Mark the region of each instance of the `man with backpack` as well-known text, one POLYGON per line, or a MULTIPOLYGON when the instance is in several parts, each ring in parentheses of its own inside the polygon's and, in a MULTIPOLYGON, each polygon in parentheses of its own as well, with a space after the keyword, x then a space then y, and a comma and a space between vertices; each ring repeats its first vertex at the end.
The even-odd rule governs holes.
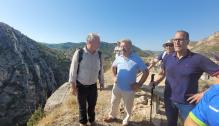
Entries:
POLYGON ((97 100, 97 81, 99 78, 100 88, 101 91, 104 87, 104 75, 102 62, 101 53, 98 49, 100 44, 100 38, 97 34, 93 33, 92 33, 88 35, 87 40, 86 46, 84 48, 76 50, 73 56, 69 75, 69 81, 72 85, 73 95, 76 95, 79 106, 79 118, 80 126, 87 126, 87 122, 89 121, 91 125, 92 126, 96 125, 95 120, 95 108, 97 100), (88 114, 88 118, 87 120, 87 116, 88 114))

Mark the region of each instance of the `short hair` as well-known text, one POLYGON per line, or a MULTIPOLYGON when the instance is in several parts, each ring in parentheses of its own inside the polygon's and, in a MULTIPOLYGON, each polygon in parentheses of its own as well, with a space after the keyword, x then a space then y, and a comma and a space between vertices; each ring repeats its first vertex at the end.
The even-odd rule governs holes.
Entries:
POLYGON ((189 35, 189 33, 187 31, 183 30, 179 30, 175 32, 178 33, 179 32, 184 33, 186 40, 190 40, 189 35))
POLYGON ((98 34, 96 33, 89 33, 87 37, 87 42, 92 40, 96 38, 100 40, 100 38, 98 34))
POLYGON ((118 42, 123 43, 128 43, 132 48, 132 41, 129 39, 123 39, 118 42))

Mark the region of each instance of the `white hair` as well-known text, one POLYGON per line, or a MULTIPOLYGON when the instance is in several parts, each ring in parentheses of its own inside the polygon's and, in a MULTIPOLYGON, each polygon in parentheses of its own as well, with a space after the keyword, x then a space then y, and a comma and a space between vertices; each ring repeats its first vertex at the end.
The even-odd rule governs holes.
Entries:
POLYGON ((87 37, 87 42, 88 42, 94 39, 100 39, 99 35, 96 33, 89 33, 87 37))

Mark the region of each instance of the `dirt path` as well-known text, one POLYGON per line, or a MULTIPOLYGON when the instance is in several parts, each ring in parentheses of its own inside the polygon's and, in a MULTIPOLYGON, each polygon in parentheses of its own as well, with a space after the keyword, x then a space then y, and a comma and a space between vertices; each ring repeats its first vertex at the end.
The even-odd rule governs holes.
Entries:
MULTIPOLYGON (((66 87, 65 89, 63 88, 61 93, 58 93, 62 95, 58 98, 61 99, 64 97, 64 99, 61 104, 57 105, 55 105, 55 108, 51 111, 47 113, 46 117, 41 120, 38 124, 38 126, 79 126, 78 119, 78 108, 75 97, 74 97, 69 90, 66 94, 62 92, 64 91, 66 92, 66 87)), ((116 122, 112 123, 105 123, 103 120, 108 114, 110 108, 111 90, 113 86, 113 81, 112 74, 109 70, 109 72, 105 73, 105 81, 106 86, 104 91, 99 91, 98 94, 98 99, 96 109, 96 121, 98 125, 99 126, 121 126, 122 120, 124 116, 124 110, 120 108, 120 113, 118 117, 120 119, 116 122)), ((133 110, 133 114, 131 120, 130 126, 146 126, 150 124, 148 124, 150 109, 150 107, 147 101, 148 100, 145 96, 145 92, 138 92, 136 96, 135 103, 133 110)), ((165 120, 163 116, 155 116, 154 119, 155 123, 159 123, 158 126, 160 125, 161 120, 165 120)), ((51 100, 57 100, 58 95, 57 97, 51 100)))

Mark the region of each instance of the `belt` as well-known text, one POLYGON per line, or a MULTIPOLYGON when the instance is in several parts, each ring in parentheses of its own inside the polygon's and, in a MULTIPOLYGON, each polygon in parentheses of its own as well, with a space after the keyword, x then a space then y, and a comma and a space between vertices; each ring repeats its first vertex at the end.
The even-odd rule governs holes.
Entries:
POLYGON ((85 85, 81 83, 81 82, 77 80, 76 82, 78 87, 83 87, 87 88, 96 86, 97 83, 96 83, 89 85, 85 85))

